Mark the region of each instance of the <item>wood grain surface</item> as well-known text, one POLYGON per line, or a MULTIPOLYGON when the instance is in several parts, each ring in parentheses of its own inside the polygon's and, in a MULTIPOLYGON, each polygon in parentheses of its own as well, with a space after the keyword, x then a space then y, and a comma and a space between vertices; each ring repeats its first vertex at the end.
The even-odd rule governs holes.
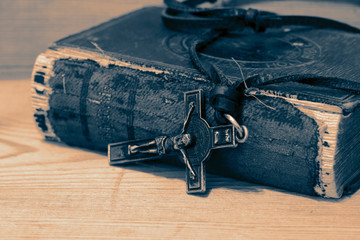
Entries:
POLYGON ((30 82, 26 80, 2 80, 0 84, 0 170, 0 239, 194 239, 360 239, 360 193, 338 200, 328 200, 291 193, 284 191, 211 175, 208 177, 209 193, 205 196, 192 196, 185 193, 184 169, 158 164, 141 164, 121 168, 109 167, 106 155, 63 145, 43 141, 33 122, 30 99, 30 82))
POLYGON ((103 1, 97 0, 0 0, 0 79, 15 79, 19 77, 25 78, 30 77, 33 64, 37 55, 44 50, 53 42, 59 39, 91 27, 105 21, 141 7, 148 5, 161 5, 163 0, 134 0, 130 1, 122 0, 107 0, 103 1))
POLYGON ((0 80, 0 239, 200 239, 360 239, 360 193, 337 200, 329 200, 301 195, 212 175, 208 176, 209 193, 205 196, 193 196, 185 194, 184 169, 158 164, 140 164, 121 168, 109 167, 106 155, 55 143, 44 142, 33 121, 30 98, 30 81, 23 78, 24 74, 30 76, 32 58, 48 45, 48 41, 65 36, 62 27, 74 24, 68 33, 79 31, 79 25, 75 26, 76 15, 91 10, 95 18, 94 22, 79 19, 84 24, 80 27, 87 27, 116 15, 136 8, 147 1, 134 1, 126 5, 125 1, 100 1, 95 5, 83 6, 90 1, 65 1, 72 7, 68 9, 64 7, 63 1, 18 1, 3 0, 0 4, 0 57, 0 76, 14 78, 19 80, 0 80), (112 14, 105 16, 101 13, 103 4, 112 14), (46 17, 44 8, 49 8, 53 17, 46 17), (33 25, 49 26, 47 28, 38 28, 33 25), (17 12, 21 15, 12 16, 11 11, 17 12), (23 39, 30 35, 31 43, 23 39), (73 18, 65 19, 61 13, 73 18), (45 2, 56 6, 46 7, 45 2), (34 36, 41 33, 38 41, 34 36), (118 2, 124 5, 117 6, 118 2))

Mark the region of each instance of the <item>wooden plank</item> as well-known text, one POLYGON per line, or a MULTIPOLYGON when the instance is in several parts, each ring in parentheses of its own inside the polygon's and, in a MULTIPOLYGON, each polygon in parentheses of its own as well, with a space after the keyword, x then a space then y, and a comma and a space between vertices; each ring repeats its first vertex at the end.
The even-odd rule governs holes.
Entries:
POLYGON ((75 33, 136 9, 149 5, 161 5, 163 0, 150 0, 130 1, 108 0, 104 1, 92 0, 73 0, 69 1, 53 0, 1 0, 0 5, 0 66, 0 79, 30 78, 32 66, 37 55, 42 52, 53 42, 59 39, 75 33))
POLYGON ((4 81, 0 81, 0 102, 5 103, 0 105, 0 192, 0 232, 3 239, 112 239, 116 238, 131 239, 313 239, 357 239, 360 233, 360 193, 338 200, 328 200, 291 193, 284 191, 211 175, 209 177, 210 193, 206 196, 193 196, 185 194, 184 169, 158 164, 141 164, 121 168, 109 167, 105 154, 92 152, 59 144, 44 142, 33 122, 30 102, 29 81, 4 81))

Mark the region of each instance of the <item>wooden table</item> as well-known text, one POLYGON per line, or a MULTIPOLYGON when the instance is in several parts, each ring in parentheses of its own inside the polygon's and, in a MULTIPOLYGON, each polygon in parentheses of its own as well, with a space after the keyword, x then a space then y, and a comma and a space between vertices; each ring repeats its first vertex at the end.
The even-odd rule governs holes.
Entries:
MULTIPOLYGON (((15 76, 15 80, 0 80, 0 239, 157 239, 360 239, 360 193, 338 200, 329 200, 296 194, 276 189, 233 180, 212 175, 208 176, 209 193, 205 196, 193 196, 185 194, 184 169, 157 164, 142 164, 121 168, 109 167, 106 155, 56 143, 44 142, 33 121, 30 96, 30 80, 15 76)), ((20 59, 21 55, 14 54, 14 59, 20 59)), ((0 65, 6 63, 4 58, 0 65)), ((6 54, 11 54, 11 48, 6 54)))
POLYGON ((184 169, 157 164, 144 164, 122 168, 109 167, 105 154, 92 152, 56 143, 45 142, 33 123, 30 99, 30 80, 1 80, 0 86, 0 239, 112 239, 116 238, 161 239, 314 239, 360 239, 360 192, 340 200, 328 200, 296 194, 284 191, 211 175, 208 180, 210 191, 206 196, 193 196, 185 194, 184 169))

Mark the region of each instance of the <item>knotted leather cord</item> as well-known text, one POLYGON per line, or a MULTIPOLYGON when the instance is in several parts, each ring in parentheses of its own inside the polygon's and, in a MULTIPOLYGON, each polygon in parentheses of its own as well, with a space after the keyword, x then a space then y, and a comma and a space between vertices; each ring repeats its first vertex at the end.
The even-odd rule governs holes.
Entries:
POLYGON ((329 28, 356 33, 360 33, 360 29, 341 22, 326 18, 310 16, 281 16, 274 13, 254 9, 230 8, 209 9, 203 8, 197 8, 196 5, 206 2, 213 2, 217 1, 197 0, 188 0, 181 3, 175 0, 163 0, 167 6, 162 15, 164 24, 171 29, 186 32, 192 32, 196 31, 201 33, 193 42, 189 50, 191 59, 195 67, 201 72, 209 77, 209 79, 218 84, 220 83, 231 87, 233 84, 222 72, 222 71, 213 64, 205 61, 201 61, 198 55, 201 49, 224 35, 229 31, 236 30, 241 30, 247 27, 251 27, 257 32, 266 30, 266 28, 279 28, 288 25, 295 25, 308 26, 316 28, 329 28))
POLYGON ((221 8, 215 9, 199 8, 195 7, 200 3, 207 2, 215 2, 217 1, 195 0, 189 0, 182 3, 175 0, 164 0, 164 2, 167 6, 162 15, 165 25, 174 30, 189 32, 198 31, 202 29, 229 30, 241 30, 246 27, 251 27, 257 31, 263 31, 267 28, 279 28, 288 25, 295 25, 310 26, 316 28, 328 28, 340 30, 357 33, 360 33, 359 29, 350 25, 334 20, 320 17, 310 16, 298 16, 294 15, 284 16, 278 15, 274 13, 266 11, 260 11, 255 9, 229 8, 221 8))
MULTIPOLYGON (((254 9, 230 8, 209 9, 205 8, 197 8, 196 5, 206 2, 216 2, 216 0, 212 1, 202 0, 188 0, 181 3, 175 0, 163 0, 167 7, 163 12, 162 16, 164 24, 171 29, 184 32, 201 32, 194 40, 189 50, 191 61, 198 70, 209 78, 214 83, 233 88, 242 91, 242 85, 237 82, 233 82, 214 64, 200 59, 199 53, 202 49, 230 31, 237 30, 242 30, 246 27, 251 27, 257 32, 265 31, 268 28, 279 28, 288 25, 294 25, 307 26, 317 28, 328 28, 355 33, 360 33, 360 29, 341 22, 326 18, 310 16, 281 16, 274 13, 254 9)), ((295 81, 319 85, 323 85, 325 82, 328 87, 339 89, 358 94, 360 94, 360 84, 337 78, 332 78, 310 75, 292 75, 272 80, 265 84, 288 81, 295 81)))

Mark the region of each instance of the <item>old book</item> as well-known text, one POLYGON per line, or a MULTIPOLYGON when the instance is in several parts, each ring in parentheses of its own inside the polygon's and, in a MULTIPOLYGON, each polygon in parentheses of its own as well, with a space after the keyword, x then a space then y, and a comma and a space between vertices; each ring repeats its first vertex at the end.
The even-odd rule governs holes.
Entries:
MULTIPOLYGON (((283 28, 256 34, 248 30, 224 36, 204 49, 200 57, 216 64, 232 81, 243 81, 238 64, 242 67, 246 79, 254 79, 255 84, 247 89, 241 105, 239 122, 247 126, 249 133, 247 141, 236 148, 216 151, 208 161, 210 171, 214 173, 310 195, 318 195, 330 198, 339 198, 346 192, 355 191, 360 174, 360 155, 359 92, 360 35, 331 29, 316 29, 305 27, 283 28), (301 82, 296 80, 299 75, 304 76, 301 82), (286 81, 270 81, 288 77, 286 81)), ((206 97, 206 120, 215 127, 214 112, 209 103, 208 95, 214 84, 194 68, 189 58, 188 51, 189 46, 196 35, 172 31, 165 27, 161 19, 161 7, 151 7, 139 10, 55 42, 46 52, 39 55, 34 66, 32 83, 34 115, 38 124, 46 139, 60 141, 72 145, 101 150, 106 150, 107 144, 132 139, 145 139, 165 134, 174 135, 181 129, 184 118, 183 93, 190 90, 203 89, 206 97)))

